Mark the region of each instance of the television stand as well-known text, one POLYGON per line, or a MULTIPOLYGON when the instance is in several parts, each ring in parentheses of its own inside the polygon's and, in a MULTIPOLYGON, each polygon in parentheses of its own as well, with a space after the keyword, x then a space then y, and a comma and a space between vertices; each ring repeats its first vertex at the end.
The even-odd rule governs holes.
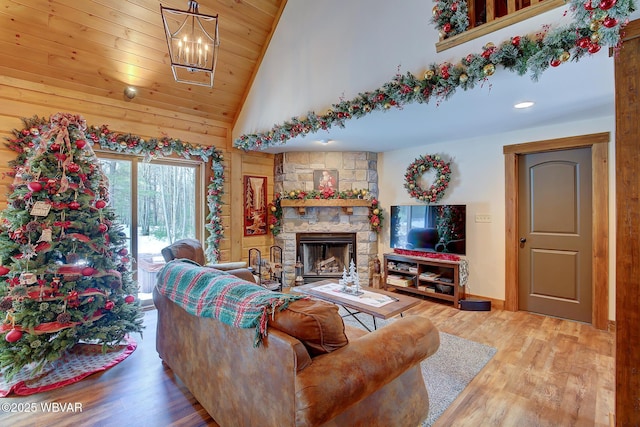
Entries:
POLYGON ((465 298, 465 287, 460 284, 460 265, 462 261, 455 261, 443 259, 389 253, 384 255, 384 289, 389 290, 399 290, 451 302, 455 308, 459 308, 459 301, 465 298))

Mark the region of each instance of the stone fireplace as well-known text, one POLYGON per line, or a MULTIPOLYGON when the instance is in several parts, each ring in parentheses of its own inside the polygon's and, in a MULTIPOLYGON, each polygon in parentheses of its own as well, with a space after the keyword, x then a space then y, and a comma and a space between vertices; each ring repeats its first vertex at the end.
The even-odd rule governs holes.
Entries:
MULTIPOLYGON (((369 211, 367 200, 351 200, 335 201, 311 200, 307 202, 297 201, 295 206, 286 206, 283 200, 283 213, 281 231, 275 238, 275 244, 283 249, 284 286, 294 286, 295 278, 295 265, 298 255, 303 263, 303 271, 308 272, 310 282, 318 268, 317 260, 305 260, 305 253, 300 253, 299 240, 300 234, 312 238, 320 238, 329 233, 343 234, 352 236, 351 249, 362 284, 370 283, 374 260, 378 251, 378 234, 371 230, 368 217, 369 211)), ((338 191, 367 189, 375 198, 378 194, 377 154, 368 152, 289 152, 276 155, 274 167, 274 193, 297 190, 310 191, 314 189, 314 173, 325 169, 336 170, 338 174, 337 183, 338 191)), ((339 268, 336 280, 342 277, 344 258, 335 263, 325 262, 323 274, 332 269, 339 268)), ((315 248, 321 258, 335 248, 331 245, 315 248)), ((332 254, 319 261, 326 261, 334 255, 332 254)))

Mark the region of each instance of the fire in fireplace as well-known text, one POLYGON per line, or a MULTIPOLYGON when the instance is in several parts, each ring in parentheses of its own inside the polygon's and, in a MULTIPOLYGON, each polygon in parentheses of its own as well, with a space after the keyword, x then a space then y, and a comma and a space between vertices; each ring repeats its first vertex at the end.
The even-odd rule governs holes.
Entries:
POLYGON ((296 239, 297 257, 303 264, 302 276, 305 283, 334 278, 338 279, 341 277, 345 268, 348 270, 351 260, 356 263, 356 233, 296 233, 296 239))

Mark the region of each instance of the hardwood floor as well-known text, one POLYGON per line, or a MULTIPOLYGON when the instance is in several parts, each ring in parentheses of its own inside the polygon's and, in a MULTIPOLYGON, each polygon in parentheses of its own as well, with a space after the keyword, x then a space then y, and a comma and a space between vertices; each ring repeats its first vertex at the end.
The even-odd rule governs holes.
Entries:
MULTIPOLYGON (((495 310, 488 312, 459 311, 441 303, 424 301, 410 312, 427 314, 441 331, 493 346, 499 350, 495 356, 439 419, 434 427, 455 426, 502 426, 506 427, 549 426, 608 426, 610 414, 614 409, 615 372, 614 367, 615 335, 580 323, 526 313, 495 310)), ((37 412, 7 413, 0 405, 0 426, 154 426, 217 426, 179 380, 161 362, 155 350, 155 311, 148 311, 145 316, 145 337, 135 336, 139 348, 127 359, 108 370, 61 389, 25 397, 0 398, 0 404, 51 403, 82 403, 82 412, 37 412)))

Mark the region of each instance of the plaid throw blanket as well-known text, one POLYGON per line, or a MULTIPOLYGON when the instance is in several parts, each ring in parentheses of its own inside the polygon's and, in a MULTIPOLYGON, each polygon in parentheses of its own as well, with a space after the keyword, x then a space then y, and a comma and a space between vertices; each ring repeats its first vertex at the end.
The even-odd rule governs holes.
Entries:
POLYGON ((216 318, 226 324, 242 328, 256 328, 256 338, 253 346, 258 346, 263 338, 267 333, 267 326, 268 316, 279 310, 286 308, 290 302, 302 298, 301 296, 270 291, 260 286, 219 270, 203 267, 192 261, 183 259, 169 261, 159 272, 157 276, 157 288, 160 293, 179 305, 189 313, 196 316, 216 318))

